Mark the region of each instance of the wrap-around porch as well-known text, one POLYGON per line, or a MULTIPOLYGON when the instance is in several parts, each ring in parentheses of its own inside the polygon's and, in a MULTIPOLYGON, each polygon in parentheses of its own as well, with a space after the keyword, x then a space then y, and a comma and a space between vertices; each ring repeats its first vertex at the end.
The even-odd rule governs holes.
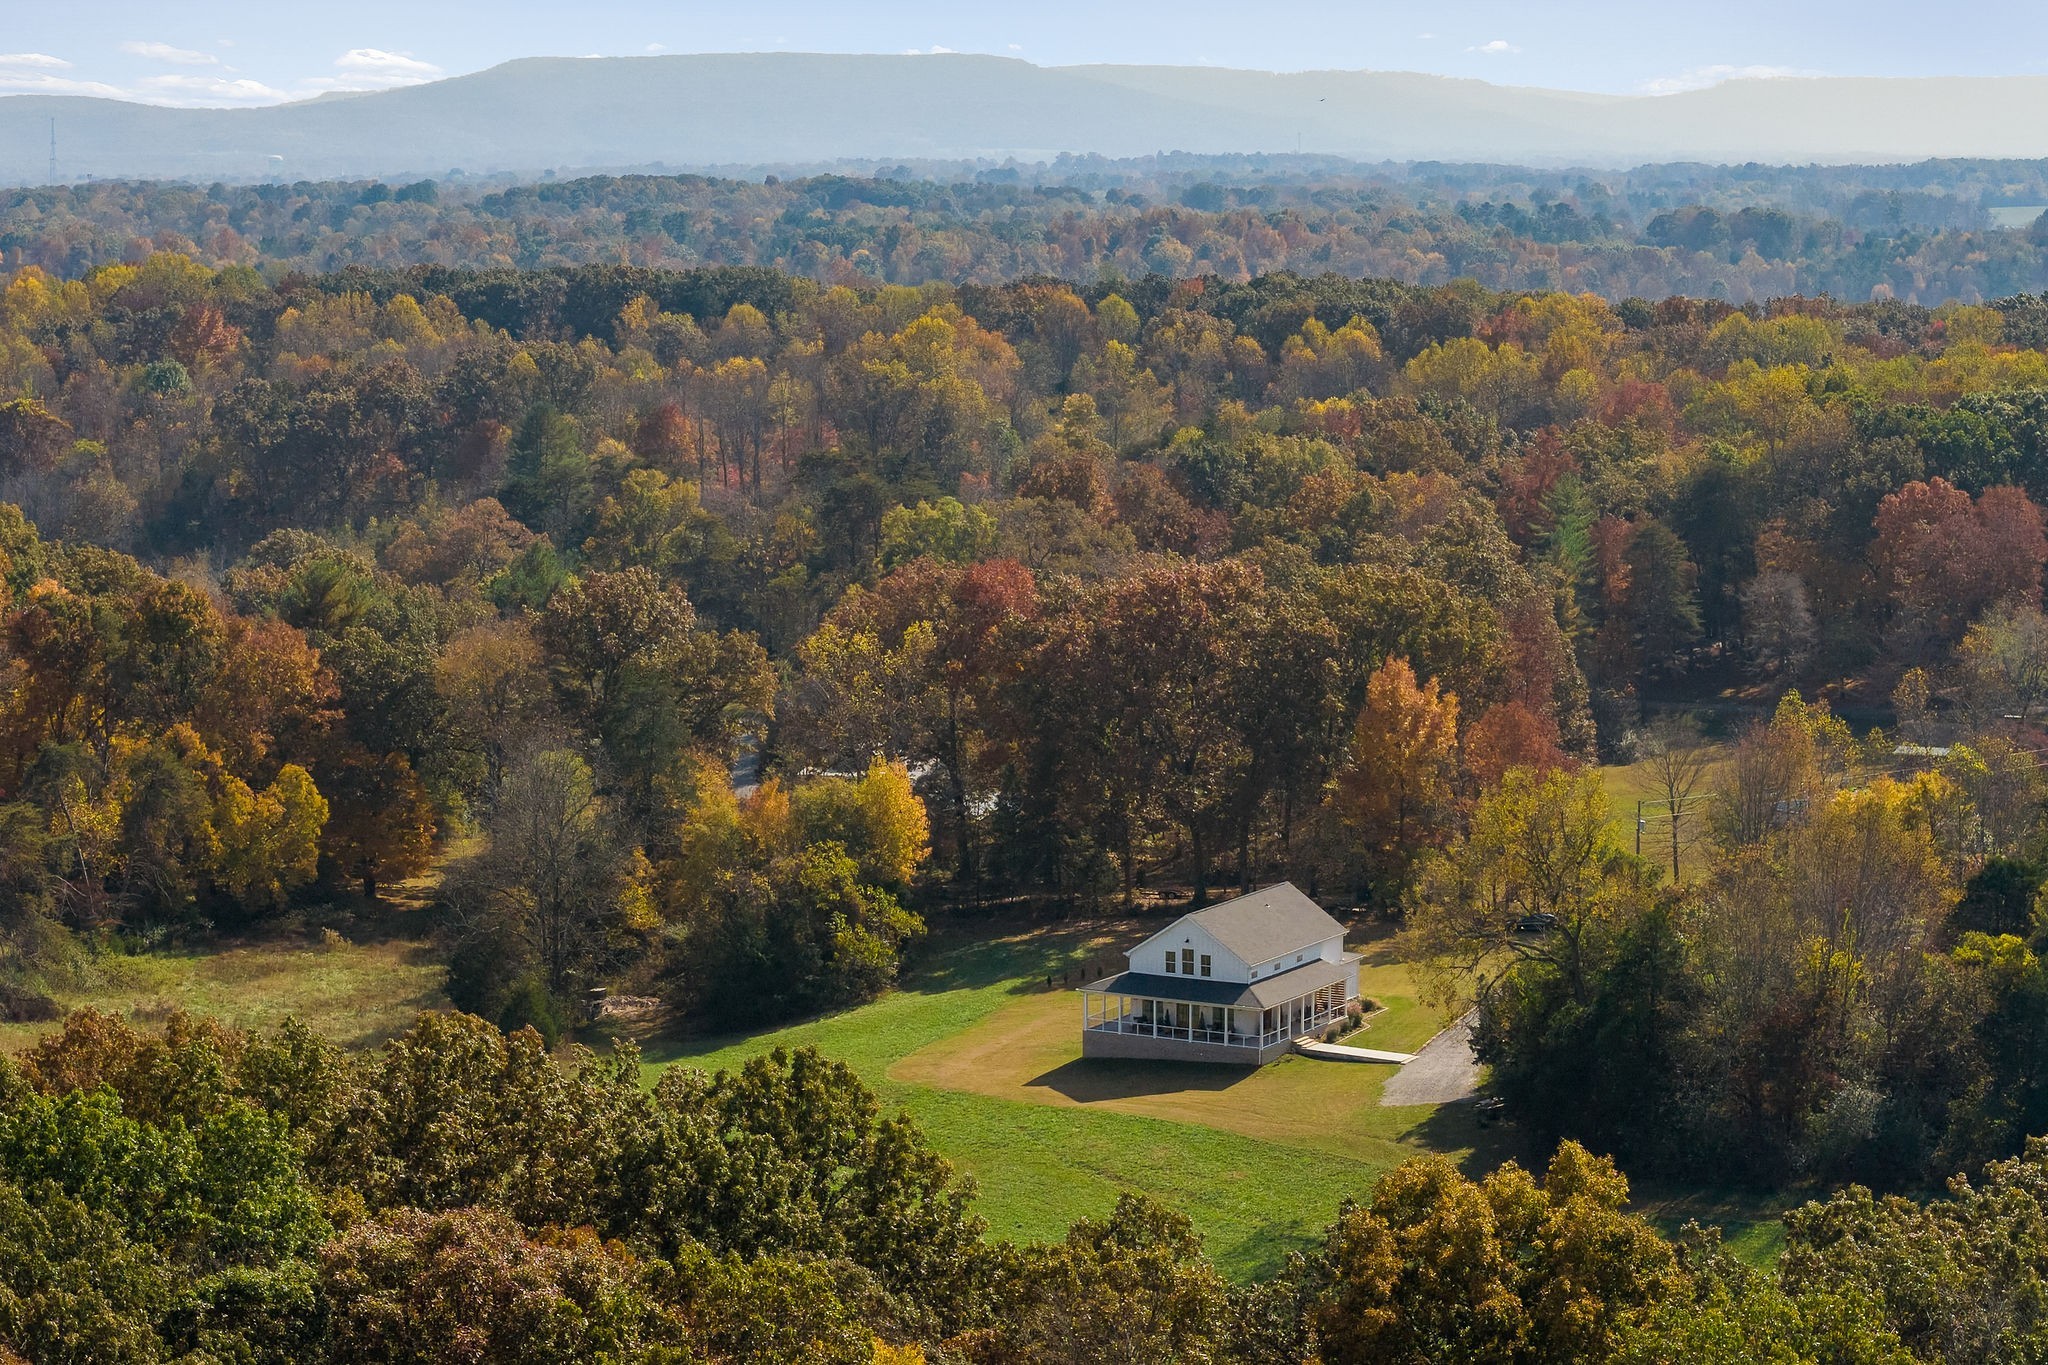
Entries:
POLYGON ((1344 982, 1326 984, 1266 1008, 1213 1004, 1090 988, 1083 988, 1084 1032, 1136 1036, 1261 1050, 1316 1031, 1342 1016, 1349 1001, 1344 982))

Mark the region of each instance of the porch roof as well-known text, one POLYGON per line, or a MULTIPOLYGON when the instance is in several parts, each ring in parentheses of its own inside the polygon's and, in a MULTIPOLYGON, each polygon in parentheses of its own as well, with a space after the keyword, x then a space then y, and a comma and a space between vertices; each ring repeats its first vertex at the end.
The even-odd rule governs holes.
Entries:
POLYGON ((1335 962, 1317 960, 1258 981, 1246 983, 1129 971, 1078 987, 1084 993, 1117 994, 1212 1006, 1266 1009, 1349 979, 1350 967, 1359 959, 1348 953, 1335 962))

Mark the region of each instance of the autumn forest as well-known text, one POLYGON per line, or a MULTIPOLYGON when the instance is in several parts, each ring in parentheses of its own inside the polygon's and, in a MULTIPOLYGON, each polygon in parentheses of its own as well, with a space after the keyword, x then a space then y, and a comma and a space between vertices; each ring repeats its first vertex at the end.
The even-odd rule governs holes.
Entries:
POLYGON ((1429 208, 1390 188, 1170 181, 1098 191, 914 179, 583 180, 472 196, 424 186, 80 187, 10 193, 0 226, 0 1014, 49 1027, 0 1070, 0 1360, 1907 1362, 2029 1360, 2047 1344, 2048 972, 2048 749, 2048 305, 2039 239, 1901 189, 1898 170, 1815 172, 1804 208, 1711 207, 1727 186, 1511 200, 1502 170, 1429 208), (1446 1009, 1475 1009, 1475 1045, 1522 1156, 1485 1174, 1423 1156, 1339 1208, 1321 1240, 1254 1284, 1224 1278, 1181 1212, 1136 1194, 1051 1245, 990 1237, 965 1179, 844 1067, 804 1051, 643 1085, 636 1052, 575 1046, 605 994, 656 1001, 678 1028, 716 1035, 820 1016, 884 996, 932 937, 1179 904, 1285 879, 1397 935, 1446 1009), (404 887, 427 907, 449 1002, 378 1051, 354 1056, 309 1031, 60 1013, 54 982, 96 953, 203 948, 404 887), (1765 1269, 1629 1211, 1631 1177, 1785 1199, 1784 1252, 1765 1269), (1653 795, 1622 812, 1602 776, 1625 766, 1653 795), (1884 212, 1951 218, 1879 232, 1884 212))

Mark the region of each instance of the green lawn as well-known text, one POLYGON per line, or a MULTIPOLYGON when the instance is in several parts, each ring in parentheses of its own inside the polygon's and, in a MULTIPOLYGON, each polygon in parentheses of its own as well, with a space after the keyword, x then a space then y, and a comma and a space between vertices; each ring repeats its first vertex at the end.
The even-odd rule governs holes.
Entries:
MULTIPOLYGON (((1105 1214, 1122 1190, 1139 1189, 1179 1207, 1194 1219, 1223 1270, 1240 1278, 1272 1269, 1331 1222, 1341 1197, 1367 1194, 1379 1173, 1424 1149, 1448 1150, 1487 1165, 1472 1149, 1479 1133, 1462 1111, 1377 1107, 1383 1068, 1288 1059, 1260 1070, 1124 1063, 1078 1066, 1079 1005, 1071 991, 1046 991, 1044 978, 1109 945, 1083 930, 962 945, 937 954, 895 994, 839 1015, 746 1038, 648 1047, 646 1066, 731 1067, 768 1048, 810 1046, 855 1068, 889 1107, 909 1111, 939 1151, 975 1177, 982 1189, 978 1207, 997 1237, 1022 1240, 1057 1239, 1077 1216, 1105 1214)), ((1404 998, 1360 1042, 1391 1047, 1417 1046, 1435 1028, 1404 998)), ((1368 970, 1368 993, 1398 979, 1375 967, 1368 970)))
MULTIPOLYGON (((811 1046, 855 1068, 890 1110, 909 1111, 939 1151, 978 1180, 980 1211, 995 1237, 1016 1240, 1057 1239, 1076 1217, 1104 1215, 1124 1189, 1147 1192, 1189 1213, 1224 1271, 1240 1279, 1271 1270, 1330 1222, 1342 1196, 1367 1194, 1381 1171, 1424 1150, 1445 1151, 1478 1175, 1501 1155, 1463 1106, 1387 1108, 1376 1101, 1388 1069, 1287 1058, 1259 1070, 1078 1061, 1078 1001, 1065 987, 1047 991, 1044 978, 1130 941, 1129 926, 1039 932, 936 948, 895 993, 853 1011, 744 1038, 649 1042, 642 1059, 650 1079, 671 1064, 727 1068, 774 1046, 811 1046)), ((98 956, 83 962, 54 993, 65 1009, 90 1006, 152 1024, 178 1008, 244 1026, 272 1026, 293 1014, 350 1048, 372 1047, 408 1027, 418 1010, 444 1007, 438 962, 423 941, 404 935, 374 942, 315 944, 299 938, 250 942, 209 951, 98 956)), ((1441 1022, 1415 1000, 1407 969, 1379 943, 1365 947, 1363 991, 1388 1007, 1355 1042, 1398 1051, 1419 1047, 1441 1022)), ((1738 1253, 1766 1258, 1775 1251, 1775 1208, 1675 1195, 1645 1199, 1644 1210, 1670 1231, 1692 1217, 1723 1224, 1738 1253)), ((55 1025, 0 1025, 0 1051, 20 1050, 55 1025)))
MULTIPOLYGON (((1668 873, 1671 855, 1669 822, 1662 813, 1666 808, 1664 790, 1658 783, 1648 762, 1604 765, 1597 770, 1606 793, 1611 814, 1609 830, 1622 847, 1636 851, 1638 809, 1647 816, 1639 851, 1668 873)), ((1680 872, 1688 884, 1705 871, 1707 834, 1713 815, 1714 794, 1725 782, 1730 758, 1728 745, 1710 745, 1707 766, 1695 788, 1681 829, 1680 872)))
POLYGON ((1635 1189, 1635 1210, 1651 1220, 1666 1236, 1676 1236, 1689 1221, 1720 1228, 1726 1248, 1736 1257, 1753 1266, 1764 1267, 1773 1264, 1784 1248, 1785 1238, 1782 1214, 1803 1201, 1803 1197, 1736 1192, 1721 1193, 1667 1188, 1648 1183, 1635 1189))
MULTIPOLYGON (((955 945, 933 952, 896 993, 844 1013, 747 1037, 649 1043, 642 1059, 650 1080, 668 1065, 728 1068, 770 1048, 812 1046, 857 1070, 889 1109, 908 1111, 940 1152, 975 1177, 992 1235, 1013 1240, 1057 1239, 1076 1217, 1102 1215, 1124 1189, 1150 1193, 1190 1214, 1224 1272, 1245 1279, 1277 1268, 1288 1252, 1308 1245, 1332 1219, 1341 1197, 1367 1195, 1379 1173, 1422 1151, 1445 1151, 1476 1176, 1502 1159, 1500 1130, 1480 1130, 1464 1106, 1387 1108, 1376 1103, 1388 1069, 1290 1057, 1256 1071, 1175 1064, 1079 1062, 1079 1004, 1069 989, 1046 990, 1045 977, 1128 942, 1131 936, 1072 929, 955 945)), ((1782 1242, 1777 1202, 1647 1190, 1637 1207, 1670 1234, 1692 1219, 1722 1227, 1731 1250, 1754 1263, 1769 1262, 1782 1242)), ((1442 1024, 1415 999, 1408 972, 1384 943, 1365 947, 1362 991, 1388 1007, 1356 1043, 1412 1051, 1442 1024)))

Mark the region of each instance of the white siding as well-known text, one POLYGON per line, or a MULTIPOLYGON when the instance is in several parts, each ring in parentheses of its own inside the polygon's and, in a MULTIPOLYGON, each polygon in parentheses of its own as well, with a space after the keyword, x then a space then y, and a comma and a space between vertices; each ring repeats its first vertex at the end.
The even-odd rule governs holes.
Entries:
POLYGON ((1211 959, 1211 979, 1237 983, 1268 979, 1278 973, 1315 961, 1336 962, 1344 955, 1342 934, 1268 961, 1252 964, 1242 962, 1213 939, 1201 926, 1185 917, 1147 939, 1126 955, 1130 970, 1151 974, 1165 974, 1165 955, 1170 950, 1175 956, 1173 975, 1181 976, 1182 953, 1189 949, 1195 953, 1196 977, 1200 977, 1200 958, 1206 953, 1211 959))
POLYGON ((1208 979, 1239 983, 1250 981, 1249 968, 1221 946, 1201 927, 1185 918, 1143 941, 1127 955, 1130 970, 1151 974, 1164 974, 1167 951, 1175 953, 1174 975, 1181 975, 1181 958, 1185 949, 1194 952, 1195 975, 1199 980, 1202 955, 1208 955, 1211 961, 1211 973, 1208 979))

